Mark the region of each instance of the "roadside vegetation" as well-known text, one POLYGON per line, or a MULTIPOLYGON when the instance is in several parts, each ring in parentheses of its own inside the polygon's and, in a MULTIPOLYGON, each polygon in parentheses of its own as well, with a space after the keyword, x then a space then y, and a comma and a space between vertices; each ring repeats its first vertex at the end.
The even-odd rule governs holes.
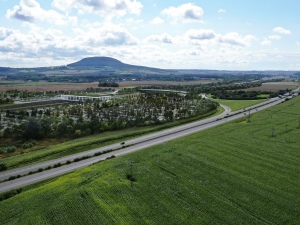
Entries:
POLYGON ((218 102, 220 104, 222 104, 229 107, 232 111, 235 111, 252 106, 258 104, 268 101, 266 99, 262 100, 250 100, 252 101, 246 100, 224 100, 214 99, 211 101, 218 102))
POLYGON ((45 224, 75 224, 79 221, 83 224, 243 224, 297 224, 299 220, 300 202, 299 188, 300 182, 297 178, 300 172, 298 147, 300 143, 299 136, 300 97, 299 97, 252 115, 250 123, 246 117, 176 140, 102 162, 61 177, 54 181, 27 192, 23 192, 0 203, 0 224, 36 223, 45 224), (130 182, 130 161, 134 160, 133 175, 135 182, 130 182), (276 129, 272 138, 272 128, 276 129))
POLYGON ((22 147, 22 141, 12 142, 12 139, 6 139, 4 143, 0 145, 7 146, 5 152, 2 147, 0 163, 5 163, 5 170, 9 169, 13 169, 26 166, 32 164, 37 163, 70 155, 101 147, 108 145, 117 143, 141 136, 188 123, 210 117, 216 116, 224 112, 223 107, 218 107, 218 109, 203 115, 178 121, 167 122, 163 124, 150 125, 148 126, 127 128, 123 130, 109 131, 72 140, 71 138, 62 138, 35 140, 26 141, 22 147), (32 146, 24 150, 23 146, 31 144, 32 146), (13 151, 10 150, 14 144, 18 148, 13 151), (35 141, 36 145, 33 145, 35 141))

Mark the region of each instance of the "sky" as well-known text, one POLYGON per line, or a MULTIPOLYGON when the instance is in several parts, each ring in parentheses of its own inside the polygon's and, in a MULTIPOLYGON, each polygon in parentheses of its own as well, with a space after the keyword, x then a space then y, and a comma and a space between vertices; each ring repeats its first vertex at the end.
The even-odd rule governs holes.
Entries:
POLYGON ((162 1, 152 0, 15 0, 0 0, 0 67, 37 67, 65 65, 79 60, 86 57, 101 56, 113 57, 125 63, 167 69, 206 69, 229 70, 300 70, 300 19, 299 12, 300 0, 253 0, 249 1, 233 0, 217 0, 192 2, 179 0, 166 0, 162 1))

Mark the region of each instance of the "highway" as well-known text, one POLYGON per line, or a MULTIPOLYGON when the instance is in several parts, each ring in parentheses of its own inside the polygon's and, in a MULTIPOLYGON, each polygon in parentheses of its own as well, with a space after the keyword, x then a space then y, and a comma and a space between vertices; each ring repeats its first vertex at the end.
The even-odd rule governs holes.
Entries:
MULTIPOLYGON (((4 192, 53 177, 74 171, 105 159, 113 155, 120 156, 166 142, 173 140, 208 129, 245 116, 243 110, 232 112, 227 106, 221 105, 225 110, 221 115, 195 122, 169 129, 126 141, 126 145, 130 145, 134 144, 133 146, 118 150, 105 154, 67 165, 53 169, 45 171, 6 182, 0 183, 0 193, 4 192), (234 115, 229 117, 223 118, 227 115, 234 115)), ((110 149, 116 149, 120 147, 120 143, 111 145, 91 150, 76 154, 61 158, 40 163, 9 171, 0 173, 0 181, 14 175, 20 175, 25 174, 31 171, 34 171, 40 168, 44 168, 50 165, 51 166, 59 162, 64 163, 68 160, 73 160, 80 157, 88 155, 94 155, 94 153, 104 151, 110 149)), ((246 112, 252 114, 285 101, 285 99, 273 98, 275 99, 269 100, 270 104, 264 105, 266 102, 246 108, 246 112), (260 108, 253 109, 253 108, 258 107, 260 108)))

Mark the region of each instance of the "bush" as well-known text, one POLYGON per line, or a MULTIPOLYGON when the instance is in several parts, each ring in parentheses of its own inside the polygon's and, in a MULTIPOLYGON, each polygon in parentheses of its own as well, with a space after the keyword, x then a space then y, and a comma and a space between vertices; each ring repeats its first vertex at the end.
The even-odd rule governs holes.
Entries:
POLYGON ((28 145, 29 148, 32 148, 33 146, 32 142, 31 144, 30 142, 28 145))
POLYGON ((56 168, 61 166, 62 164, 61 163, 57 163, 56 165, 55 163, 53 167, 56 168))
POLYGON ((67 164, 71 164, 71 161, 69 160, 65 163, 67 164))
POLYGON ((16 176, 11 176, 7 179, 9 180, 13 180, 16 179, 16 176))
POLYGON ((0 138, 4 137, 3 136, 3 131, 1 129, 0 134, 0 138))
POLYGON ((53 167, 49 166, 45 168, 45 170, 49 170, 53 167))
POLYGON ((0 154, 4 154, 4 149, 2 147, 0 150, 0 154))
POLYGON ((8 168, 7 165, 5 163, 0 163, 0 171, 8 170, 6 169, 8 168))
POLYGON ((36 140, 32 140, 31 143, 33 146, 37 145, 37 144, 36 140))
POLYGON ((16 178, 20 178, 21 176, 22 175, 17 175, 16 178))
POLYGON ((17 150, 17 149, 14 145, 11 149, 12 152, 16 152, 17 150))
POLYGON ((28 143, 24 143, 22 146, 23 149, 27 149, 28 147, 28 143))
POLYGON ((39 168, 38 171, 39 172, 41 172, 45 170, 43 168, 39 168))

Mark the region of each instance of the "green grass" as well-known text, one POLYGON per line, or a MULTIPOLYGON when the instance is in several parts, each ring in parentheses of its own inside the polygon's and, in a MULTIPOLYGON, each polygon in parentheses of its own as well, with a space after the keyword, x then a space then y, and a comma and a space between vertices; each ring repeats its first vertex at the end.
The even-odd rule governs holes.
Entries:
POLYGON ((195 134, 133 153, 99 163, 59 178, 55 181, 23 193, 4 201, 0 202, 0 224, 299 224, 300 218, 300 196, 299 189, 300 181, 299 177, 300 169, 299 135, 298 122, 300 114, 300 98, 296 98, 287 102, 252 115, 251 123, 243 123, 244 118, 195 134), (137 182, 133 182, 132 187, 126 177, 130 172, 130 160, 134 161, 134 176, 137 182), (274 126, 276 130, 276 136, 272 139, 271 130, 274 126), (289 125, 288 133, 285 133, 285 124, 289 125))
POLYGON ((214 101, 229 107, 233 111, 235 111, 252 106, 266 101, 268 100, 219 100, 215 99, 211 101, 214 101))
MULTIPOLYGON (((120 142, 120 141, 124 141, 152 133, 157 132, 157 129, 166 129, 174 126, 178 126, 178 123, 182 124, 189 122, 191 120, 204 119, 200 116, 194 118, 171 122, 158 125, 147 126, 141 127, 135 127, 122 130, 106 132, 85 137, 50 146, 45 148, 29 152, 25 154, 21 154, 5 158, 0 159, 0 163, 5 162, 10 169, 14 169, 37 163, 70 155, 101 147, 120 142), (131 135, 130 137, 124 135, 131 135)), ((223 108, 219 107, 216 113, 204 115, 206 119, 220 114, 224 112, 223 108)))

